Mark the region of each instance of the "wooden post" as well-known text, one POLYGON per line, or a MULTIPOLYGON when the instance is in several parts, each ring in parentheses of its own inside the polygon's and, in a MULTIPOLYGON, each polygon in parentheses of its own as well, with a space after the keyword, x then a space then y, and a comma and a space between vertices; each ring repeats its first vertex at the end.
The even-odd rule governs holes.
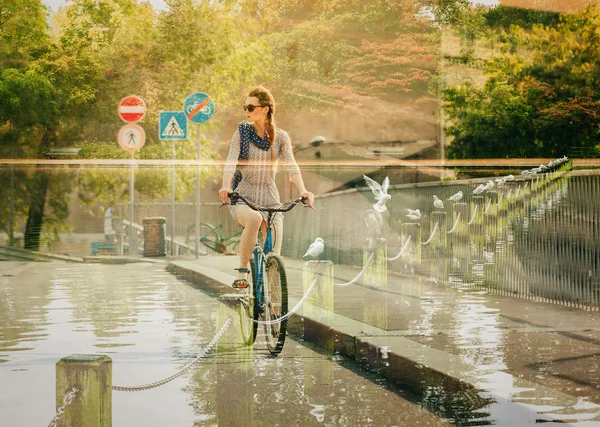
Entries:
POLYGON ((58 361, 56 365, 56 405, 57 409, 64 405, 64 396, 74 388, 79 390, 71 403, 65 409, 56 426, 65 427, 112 427, 112 361, 110 357, 103 355, 87 355, 73 354, 58 361))

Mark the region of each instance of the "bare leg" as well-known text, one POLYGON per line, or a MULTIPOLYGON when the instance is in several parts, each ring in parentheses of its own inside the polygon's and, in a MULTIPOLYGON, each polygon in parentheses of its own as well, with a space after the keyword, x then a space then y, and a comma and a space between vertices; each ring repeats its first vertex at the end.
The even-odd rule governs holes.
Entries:
MULTIPOLYGON (((240 261, 239 268, 248 268, 248 263, 253 250, 256 243, 259 229, 263 221, 262 216, 257 212, 246 206, 239 206, 236 212, 236 219, 240 225, 244 227, 241 238, 240 245, 240 261)), ((240 274, 239 278, 246 278, 246 274, 240 274)))
POLYGON ((283 225, 281 224, 275 224, 274 226, 275 242, 274 246, 273 251, 275 255, 281 256, 281 251, 283 240, 283 225))

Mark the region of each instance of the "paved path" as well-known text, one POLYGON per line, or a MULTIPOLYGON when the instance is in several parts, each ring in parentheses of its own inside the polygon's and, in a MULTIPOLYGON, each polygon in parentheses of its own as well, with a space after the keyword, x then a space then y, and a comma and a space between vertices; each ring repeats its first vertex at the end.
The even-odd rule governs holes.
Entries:
MULTIPOLYGON (((521 426, 551 421, 581 425, 600 425, 600 379, 598 365, 600 358, 600 315, 596 312, 460 289, 412 278, 389 276, 385 289, 374 289, 361 284, 316 288, 307 301, 290 320, 290 330, 306 339, 335 350, 424 395, 442 389, 440 400, 452 396, 447 404, 485 412, 494 425, 521 426)), ((232 273, 237 261, 234 257, 209 256, 196 260, 171 260, 172 270, 188 277, 195 285, 213 292, 231 292, 232 273)), ((292 308, 301 299, 306 288, 302 277, 305 266, 302 260, 285 259, 292 308)), ((334 270, 334 283, 344 283, 354 278, 360 269, 344 267, 334 270)))

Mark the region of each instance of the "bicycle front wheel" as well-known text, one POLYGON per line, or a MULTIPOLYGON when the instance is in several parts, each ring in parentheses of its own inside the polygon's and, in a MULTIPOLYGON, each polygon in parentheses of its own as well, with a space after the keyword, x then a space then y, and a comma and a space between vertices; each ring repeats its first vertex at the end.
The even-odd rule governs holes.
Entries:
POLYGON ((267 347, 271 354, 277 355, 282 351, 285 340, 287 327, 287 319, 278 320, 288 312, 288 299, 287 280, 282 260, 274 255, 270 255, 266 261, 265 272, 264 313, 264 320, 268 322, 264 324, 267 347))
POLYGON ((250 259, 250 269, 251 271, 248 278, 249 286, 246 290, 247 296, 240 301, 239 307, 240 313, 240 326, 242 338, 245 344, 249 346, 255 342, 258 324, 258 313, 255 306, 256 294, 255 272, 254 260, 250 259))

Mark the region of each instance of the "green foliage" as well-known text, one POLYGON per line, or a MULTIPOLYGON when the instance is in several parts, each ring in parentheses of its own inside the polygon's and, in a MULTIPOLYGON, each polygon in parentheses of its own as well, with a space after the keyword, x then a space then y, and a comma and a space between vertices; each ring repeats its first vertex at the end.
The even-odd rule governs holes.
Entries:
POLYGON ((499 5, 484 12, 485 22, 488 27, 499 28, 509 29, 512 25, 526 29, 530 29, 537 24, 549 27, 556 27, 560 21, 560 13, 551 11, 529 9, 516 7, 499 5))
POLYGON ((590 6, 578 14, 565 15, 556 28, 534 25, 531 32, 513 27, 510 36, 518 48, 517 53, 503 53, 489 62, 487 72, 490 77, 481 89, 469 83, 445 90, 446 110, 451 124, 447 133, 454 137, 449 152, 449 157, 516 157, 531 156, 552 157, 565 155, 571 147, 592 147, 597 146, 600 134, 600 35, 597 30, 600 26, 600 10, 594 6, 590 6))

